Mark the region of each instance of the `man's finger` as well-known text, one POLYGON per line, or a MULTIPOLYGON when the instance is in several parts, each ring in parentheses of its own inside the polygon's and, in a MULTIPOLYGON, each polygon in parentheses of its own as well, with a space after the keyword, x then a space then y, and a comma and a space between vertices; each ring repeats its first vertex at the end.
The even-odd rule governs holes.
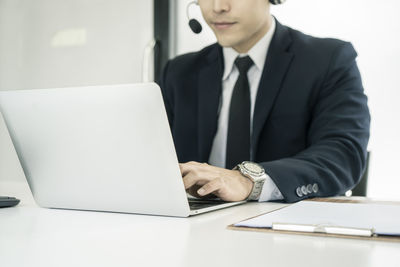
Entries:
POLYGON ((186 190, 194 185, 199 185, 201 186, 207 184, 209 180, 202 177, 199 177, 194 174, 191 172, 185 176, 184 175, 183 180, 185 187, 186 190))
POLYGON ((184 177, 190 170, 189 166, 187 165, 185 164, 187 163, 180 163, 179 166, 182 177, 184 177))
POLYGON ((180 163, 179 165, 182 176, 183 177, 189 173, 190 171, 194 170, 195 167, 196 169, 196 162, 191 161, 191 162, 184 163, 180 163))
POLYGON ((200 196, 204 196, 215 192, 219 190, 221 187, 221 183, 220 179, 215 179, 210 181, 200 188, 197 192, 200 196))
POLYGON ((189 173, 187 174, 183 177, 183 181, 184 183, 185 189, 187 189, 191 187, 196 184, 197 180, 194 175, 193 175, 189 173))

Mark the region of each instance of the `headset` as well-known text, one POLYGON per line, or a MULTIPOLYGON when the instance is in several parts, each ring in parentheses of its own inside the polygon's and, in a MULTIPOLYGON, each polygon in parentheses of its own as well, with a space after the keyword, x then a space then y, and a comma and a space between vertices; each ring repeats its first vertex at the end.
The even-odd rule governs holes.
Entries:
MULTIPOLYGON (((196 1, 190 1, 192 2, 188 3, 186 10, 187 18, 189 21, 188 23, 190 28, 195 34, 199 34, 202 30, 202 27, 199 21, 193 18, 190 19, 189 12, 190 6, 194 4, 194 5, 198 5, 198 2, 196 1)), ((270 3, 276 5, 284 3, 287 0, 269 0, 270 3)))

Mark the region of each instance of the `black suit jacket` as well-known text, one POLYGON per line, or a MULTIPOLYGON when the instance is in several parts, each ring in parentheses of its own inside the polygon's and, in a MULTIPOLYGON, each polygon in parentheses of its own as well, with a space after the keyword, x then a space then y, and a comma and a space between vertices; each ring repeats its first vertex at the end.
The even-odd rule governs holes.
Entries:
MULTIPOLYGON (((357 55, 351 44, 340 40, 315 38, 277 23, 276 29, 270 45, 258 90, 253 120, 252 147, 252 160, 261 164, 280 190, 287 202, 293 202, 309 197, 339 195, 354 187, 359 180, 365 167, 370 119, 367 103, 367 98, 364 94, 359 71, 355 59, 357 55), (298 190, 313 184, 318 190, 299 196, 298 190)), ((217 43, 198 52, 179 56, 166 64, 160 83, 179 161, 183 162, 192 161, 207 162, 217 128, 218 112, 222 89, 223 61, 222 49, 217 43)))

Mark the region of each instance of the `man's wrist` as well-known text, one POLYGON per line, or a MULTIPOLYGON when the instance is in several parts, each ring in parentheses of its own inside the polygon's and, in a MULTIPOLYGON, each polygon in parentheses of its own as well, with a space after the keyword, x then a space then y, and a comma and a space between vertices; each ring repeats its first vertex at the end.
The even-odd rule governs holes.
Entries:
POLYGON ((247 200, 249 197, 253 189, 254 185, 254 181, 253 181, 244 175, 239 170, 235 170, 239 173, 239 176, 240 174, 242 178, 243 176, 243 183, 246 189, 246 198, 245 196, 244 200, 247 200))
POLYGON ((261 192, 263 188, 264 181, 266 180, 267 176, 262 166, 256 163, 247 161, 244 161, 236 166, 235 169, 239 170, 242 175, 252 182, 252 187, 246 199, 247 200, 258 200, 261 194, 261 192))

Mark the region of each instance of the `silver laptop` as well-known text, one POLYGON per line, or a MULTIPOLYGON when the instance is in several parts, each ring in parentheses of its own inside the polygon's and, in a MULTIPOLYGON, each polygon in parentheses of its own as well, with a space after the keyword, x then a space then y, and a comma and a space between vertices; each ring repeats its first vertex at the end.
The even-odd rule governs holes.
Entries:
POLYGON ((139 84, 31 90, 5 91, 0 92, 0 108, 26 177, 36 202, 42 207, 146 214, 184 217, 239 204, 244 202, 224 203, 217 201, 195 201, 196 208, 191 209, 183 183, 160 90, 156 83, 139 84))

